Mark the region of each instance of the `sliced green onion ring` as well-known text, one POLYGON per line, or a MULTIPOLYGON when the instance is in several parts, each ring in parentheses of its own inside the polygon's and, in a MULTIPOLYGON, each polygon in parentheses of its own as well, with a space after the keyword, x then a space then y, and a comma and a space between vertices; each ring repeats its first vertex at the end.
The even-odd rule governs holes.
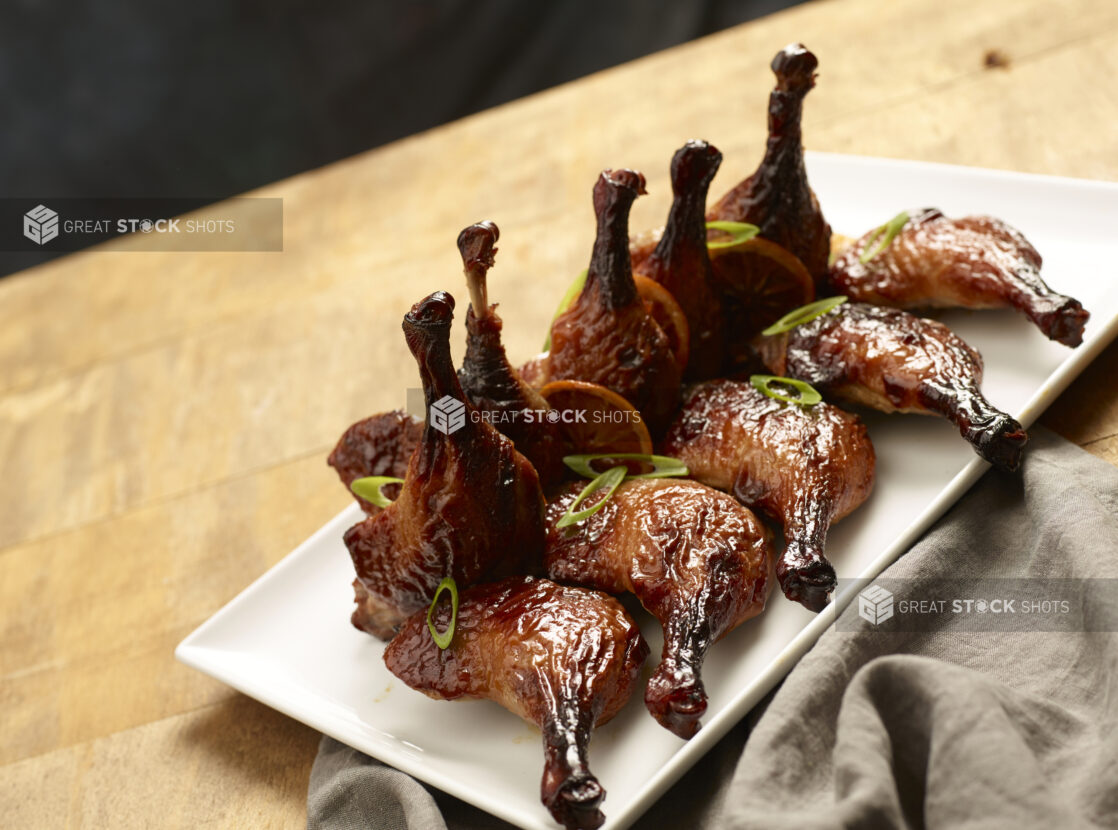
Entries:
MULTIPOLYGON (((551 322, 552 324, 562 313, 566 311, 583 289, 588 275, 588 269, 584 269, 569 286, 562 298, 551 322)), ((551 340, 550 330, 551 326, 549 323, 548 333, 544 342, 543 351, 546 352, 550 350, 551 340)))
POLYGON ((759 227, 753 224, 730 221, 717 220, 706 222, 706 229, 722 231, 732 234, 730 238, 706 242, 708 250, 719 250, 734 247, 756 236, 759 232, 759 227))
POLYGON ((394 502, 383 494, 382 489, 386 485, 397 483, 403 483, 405 479, 385 476, 375 476, 356 479, 351 483, 350 488, 355 495, 381 508, 385 508, 394 502))
POLYGON ((612 496, 626 477, 627 469, 620 465, 614 467, 599 475, 586 485, 569 507, 567 511, 556 523, 557 528, 562 529, 581 521, 599 511, 612 496), (591 495, 603 488, 608 488, 604 496, 590 508, 579 511, 575 509, 591 495))
POLYGON ((812 302, 789 312, 761 332, 764 337, 782 333, 824 314, 846 302, 848 298, 844 295, 837 295, 812 302))
POLYGON ((863 252, 859 258, 862 264, 866 264, 889 245, 900 232, 909 220, 909 215, 907 211, 902 211, 886 223, 875 229, 867 241, 863 252), (871 251, 874 241, 883 234, 884 235, 880 243, 871 251))
POLYGON ((791 404, 807 407, 821 402, 822 396, 809 384, 800 380, 786 377, 767 375, 751 375, 750 381, 753 386, 766 395, 777 400, 791 404), (793 397, 772 388, 772 384, 778 384, 788 386, 794 389, 799 393, 798 397, 793 397))
POLYGON ((626 478, 637 479, 674 477, 689 475, 689 468, 678 459, 665 456, 640 453, 603 453, 564 456, 563 462, 570 469, 586 478, 594 478, 600 475, 592 466, 594 461, 605 459, 621 461, 634 460, 653 465, 652 472, 636 474, 627 473, 626 478))
POLYGON ((450 645, 455 631, 459 602, 457 586, 453 577, 447 576, 440 582, 427 612, 427 624, 433 639, 441 651, 450 645), (451 598, 452 612, 449 625, 444 633, 439 633, 435 626, 433 616, 441 594, 445 590, 449 590, 451 598))

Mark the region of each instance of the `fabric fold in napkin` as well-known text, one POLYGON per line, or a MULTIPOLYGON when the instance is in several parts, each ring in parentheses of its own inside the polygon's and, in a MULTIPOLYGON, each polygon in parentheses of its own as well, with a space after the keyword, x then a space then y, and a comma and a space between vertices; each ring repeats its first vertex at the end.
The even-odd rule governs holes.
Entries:
MULTIPOLYGON (((1003 580, 1065 581, 1082 580, 1088 587, 1075 596, 1075 630, 1041 631, 1031 618, 1011 630, 975 630, 974 615, 942 614, 914 629, 872 625, 858 618, 857 602, 826 632, 769 699, 726 737, 633 826, 644 829, 674 827, 781 830, 843 827, 973 830, 992 828, 1118 827, 1118 571, 1118 469, 1036 426, 1019 476, 991 471, 908 552, 881 576, 887 584, 904 584, 905 596, 935 595, 938 585, 1003 580)), ((309 779, 308 830, 421 830, 507 828, 507 824, 325 737, 309 779)))

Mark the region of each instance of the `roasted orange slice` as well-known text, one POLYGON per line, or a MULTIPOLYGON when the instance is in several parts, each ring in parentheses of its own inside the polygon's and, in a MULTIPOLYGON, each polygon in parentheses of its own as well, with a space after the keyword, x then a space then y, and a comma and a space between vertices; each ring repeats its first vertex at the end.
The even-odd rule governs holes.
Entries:
POLYGON ((813 279, 801 260, 782 246, 763 238, 755 237, 733 246, 709 251, 716 287, 723 297, 734 341, 744 342, 789 311, 815 300, 815 288, 813 279))
POLYGON ((624 398, 606 387, 594 383, 572 380, 557 380, 547 384, 539 390, 551 409, 547 417, 559 426, 567 445, 567 454, 634 453, 652 453, 653 445, 648 429, 637 409, 624 398))
POLYGON ((634 278, 638 292, 651 316, 668 337, 677 364, 682 372, 686 367, 689 355, 689 324, 681 307, 672 294, 660 284, 651 279, 635 273, 634 278))

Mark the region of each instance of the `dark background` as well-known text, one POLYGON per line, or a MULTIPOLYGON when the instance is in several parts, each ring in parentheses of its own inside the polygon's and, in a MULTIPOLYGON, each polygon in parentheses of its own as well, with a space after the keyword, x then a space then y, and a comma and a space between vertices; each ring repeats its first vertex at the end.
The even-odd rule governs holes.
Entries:
MULTIPOLYGON (((47 201, 52 197, 186 197, 200 205, 245 191, 531 93, 792 5, 796 0, 623 0, 484 0, 475 3, 446 0, 339 0, 323 4, 297 0, 191 0, 174 4, 135 0, 76 3, 5 0, 0 28, 0 196, 47 201)), ((49 251, 29 254, 0 253, 0 276, 53 257, 49 251)))

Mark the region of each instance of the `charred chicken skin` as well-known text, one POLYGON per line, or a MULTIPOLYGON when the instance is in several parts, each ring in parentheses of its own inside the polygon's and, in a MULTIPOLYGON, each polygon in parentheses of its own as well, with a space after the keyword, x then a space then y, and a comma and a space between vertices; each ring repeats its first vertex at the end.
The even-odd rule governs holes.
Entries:
MULTIPOLYGON (((478 585, 461 592, 453 639, 445 650, 438 649, 428 629, 426 611, 409 618, 383 655, 389 670, 409 686, 437 699, 480 698, 492 700, 542 729, 545 759, 540 798, 555 819, 567 828, 597 828, 605 819, 599 808, 606 793, 587 766, 587 752, 591 729, 610 720, 630 698, 649 650, 635 623, 617 600, 598 592, 527 577, 514 577, 495 584, 478 585)), ((447 629, 450 622, 449 603, 440 603, 432 619, 439 631, 447 629)))
POLYGON ((762 338, 758 347, 761 358, 774 374, 806 380, 823 395, 884 411, 941 415, 951 421, 979 455, 1002 470, 1017 470, 1028 435, 1016 420, 992 406, 979 391, 983 370, 981 355, 941 323, 918 317, 901 310, 858 303, 846 303, 784 333, 762 338))
POLYGON ((439 291, 415 305, 405 317, 403 326, 407 342, 419 366, 427 413, 435 403, 446 401, 464 417, 460 426, 444 433, 427 420, 420 443, 410 460, 398 498, 382 511, 349 529, 343 537, 356 569, 354 626, 382 638, 388 639, 404 619, 429 605, 442 578, 452 576, 461 588, 486 579, 539 570, 544 542, 543 497, 535 470, 506 437, 481 420, 462 392, 451 359, 449 337, 454 305, 451 295, 439 291))
POLYGON ((721 163, 722 155, 716 148, 703 141, 689 141, 674 154, 671 164, 671 177, 674 198, 663 233, 654 250, 638 263, 634 257, 634 270, 664 286, 680 305, 688 321, 690 334, 689 357, 686 374, 689 379, 704 379, 717 375, 724 362, 723 317, 720 299, 715 289, 711 262, 707 247, 707 233, 704 215, 709 186, 721 163))
MULTIPOLYGON (((404 477, 412 454, 420 442, 423 430, 423 421, 400 410, 373 415, 347 428, 327 460, 348 489, 355 479, 373 476, 404 477)), ((370 515, 380 512, 380 508, 362 498, 354 496, 364 511, 370 515)), ((388 498, 395 498, 400 485, 390 484, 381 489, 388 498)))
POLYGON ((1013 308, 1025 314, 1048 338, 1072 347, 1079 346, 1089 314, 1076 299, 1053 292, 1040 276, 1041 256, 1018 230, 988 215, 949 219, 935 208, 912 212, 895 239, 866 262, 860 260, 873 251, 877 243, 875 230, 866 234, 839 257, 830 270, 829 278, 835 294, 845 294, 853 300, 907 309, 941 306, 978 309, 993 308, 1013 308))
POLYGON ((678 402, 681 373, 667 335, 652 317, 638 293, 632 272, 628 241, 628 216, 634 199, 645 191, 645 179, 639 172, 625 170, 603 171, 594 188, 594 205, 597 218, 597 234, 584 288, 567 310, 557 317, 551 327, 551 347, 542 370, 542 380, 579 380, 601 384, 625 398, 638 409, 653 435, 663 430, 678 402))
MULTIPOLYGON (((761 236, 778 244, 798 256, 818 285, 827 275, 831 230, 808 183, 803 154, 801 123, 804 97, 814 86, 818 59, 801 44, 791 44, 774 56, 771 66, 778 82, 770 95, 768 122, 769 134, 764 158, 755 172, 727 193, 708 213, 708 219, 751 223, 759 227, 761 236)), ((720 281, 730 284, 740 279, 734 275, 718 273, 741 263, 731 255, 717 257, 714 267, 720 281)))
POLYGON ((499 231, 493 222, 483 222, 469 226, 461 232, 458 242, 472 302, 466 316, 467 348, 458 377, 464 392, 486 420, 514 442, 515 448, 532 462, 545 488, 562 478, 562 439, 557 425, 543 417, 548 409, 547 403, 537 391, 524 382, 508 361, 501 339, 502 322, 496 311, 497 306, 488 304, 486 277, 488 271, 493 265, 499 231))
POLYGON ((665 438, 664 452, 685 462, 695 480, 734 494, 744 505, 763 512, 784 526, 785 548, 776 565, 777 578, 785 595, 814 611, 822 610, 836 584, 835 570, 823 552, 829 526, 854 510, 868 497, 874 480, 875 454, 863 423, 856 416, 824 402, 805 408, 772 399, 744 381, 717 380, 696 385, 687 391, 682 409, 665 438))
POLYGON ((762 611, 772 582, 769 536, 761 521, 731 497, 694 481, 670 479, 637 479, 626 481, 598 511, 570 528, 555 527, 582 488, 577 483, 549 504, 547 515, 549 529, 545 561, 550 578, 615 593, 632 592, 663 626, 664 640, 661 662, 649 680, 645 696, 646 707, 658 722, 684 740, 697 733, 708 703, 701 677, 702 664, 711 645, 738 625, 762 611))

